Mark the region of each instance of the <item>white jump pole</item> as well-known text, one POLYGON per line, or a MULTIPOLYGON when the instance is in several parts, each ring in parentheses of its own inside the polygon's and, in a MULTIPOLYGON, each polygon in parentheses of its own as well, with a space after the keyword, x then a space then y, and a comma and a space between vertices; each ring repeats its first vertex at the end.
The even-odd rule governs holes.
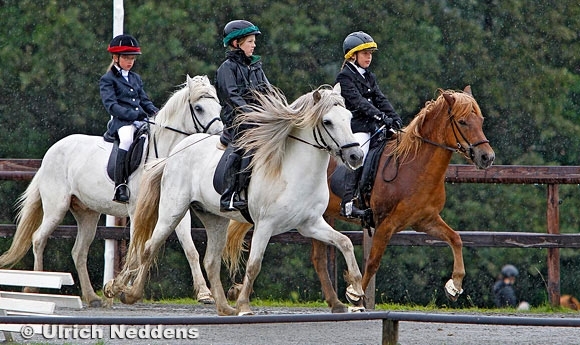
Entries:
MULTIPOLYGON (((117 244, 116 240, 105 239, 104 260, 103 286, 109 281, 114 278, 115 260, 117 249, 117 244)), ((113 0, 113 37, 123 34, 124 18, 124 11, 123 0, 113 0)), ((117 222, 115 217, 108 215, 106 217, 106 226, 115 226, 117 222)))

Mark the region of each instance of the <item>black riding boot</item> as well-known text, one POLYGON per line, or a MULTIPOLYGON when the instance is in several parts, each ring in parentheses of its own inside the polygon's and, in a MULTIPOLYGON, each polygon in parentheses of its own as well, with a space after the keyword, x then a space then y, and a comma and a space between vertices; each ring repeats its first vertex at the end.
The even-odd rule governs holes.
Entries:
POLYGON ((340 215, 349 218, 361 218, 365 216, 365 210, 361 210, 354 205, 353 201, 359 178, 362 168, 353 171, 349 169, 346 170, 344 183, 345 191, 341 203, 340 215))
POLYGON ((235 152, 231 152, 227 158, 225 172, 225 180, 226 188, 222 194, 220 201, 220 211, 223 212, 236 211, 247 206, 246 200, 240 200, 238 195, 236 195, 237 180, 241 162, 241 155, 235 152))
POLYGON ((115 170, 114 173, 115 191, 113 201, 125 204, 129 202, 130 192, 126 183, 127 176, 125 163, 126 161, 127 151, 119 149, 117 153, 115 170))

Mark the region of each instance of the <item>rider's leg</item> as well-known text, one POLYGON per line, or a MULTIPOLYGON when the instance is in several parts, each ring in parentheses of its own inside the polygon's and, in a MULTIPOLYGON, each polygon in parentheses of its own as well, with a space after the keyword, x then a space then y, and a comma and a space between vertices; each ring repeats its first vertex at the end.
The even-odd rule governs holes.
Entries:
POLYGON ((226 188, 222 194, 220 201, 220 211, 222 212, 235 211, 246 206, 246 201, 237 199, 235 193, 236 192, 238 176, 241 162, 241 152, 236 149, 230 153, 226 161, 225 174, 225 180, 226 188))
POLYGON ((127 179, 128 177, 126 163, 127 153, 133 140, 135 128, 133 125, 130 125, 119 128, 118 133, 120 141, 116 159, 116 164, 114 173, 115 191, 113 201, 121 203, 129 203, 130 193, 127 184, 127 179))
MULTIPOLYGON (((358 184, 363 168, 361 168, 354 170, 347 169, 345 174, 344 185, 344 194, 341 202, 340 215, 349 218, 361 218, 365 216, 366 210, 362 210, 355 206, 353 202, 357 190, 358 184)), ((368 152, 370 143, 370 133, 363 132, 353 133, 359 143, 365 158, 368 152)))

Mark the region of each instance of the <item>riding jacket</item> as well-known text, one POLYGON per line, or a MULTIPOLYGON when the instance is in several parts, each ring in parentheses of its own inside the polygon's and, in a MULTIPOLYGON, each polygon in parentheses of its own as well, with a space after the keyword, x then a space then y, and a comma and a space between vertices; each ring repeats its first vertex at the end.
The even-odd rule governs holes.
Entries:
POLYGON ((246 106, 256 101, 251 91, 257 91, 262 92, 266 91, 270 88, 270 84, 262 68, 262 63, 259 56, 255 55, 248 58, 241 49, 227 51, 227 58, 217 70, 215 83, 218 97, 222 106, 220 116, 224 125, 222 139, 229 143, 237 134, 232 126, 237 113, 250 111, 246 106))
POLYGON ((116 66, 112 66, 110 70, 101 77, 99 83, 101 99, 104 106, 107 111, 112 117, 107 126, 107 134, 110 136, 115 136, 118 129, 126 125, 130 125, 135 121, 143 120, 150 116, 155 115, 159 110, 148 97, 144 90, 141 77, 136 73, 129 71, 128 82, 122 75, 116 66))
POLYGON ((336 83, 340 83, 341 89, 341 94, 345 100, 346 108, 352 112, 351 128, 354 133, 363 132, 372 133, 383 124, 374 117, 381 118, 381 113, 392 119, 400 121, 400 117, 396 112, 391 104, 380 89, 376 81, 376 77, 371 71, 367 70, 364 77, 358 72, 356 67, 348 61, 336 78, 336 83))

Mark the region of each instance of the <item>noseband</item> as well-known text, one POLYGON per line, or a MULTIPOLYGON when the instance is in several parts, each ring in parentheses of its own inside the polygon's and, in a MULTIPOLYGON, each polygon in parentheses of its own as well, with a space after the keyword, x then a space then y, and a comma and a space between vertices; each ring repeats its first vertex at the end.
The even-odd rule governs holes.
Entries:
POLYGON ((472 144, 469 141, 461 131, 458 125, 454 115, 452 114, 451 107, 449 107, 448 112, 451 125, 456 142, 456 147, 453 147, 442 144, 436 143, 428 139, 421 137, 422 142, 423 141, 450 151, 460 153, 467 158, 473 161, 475 155, 474 148, 480 145, 485 144, 490 142, 486 139, 472 144), (467 147, 461 144, 458 135, 458 133, 463 141, 467 143, 467 147))

